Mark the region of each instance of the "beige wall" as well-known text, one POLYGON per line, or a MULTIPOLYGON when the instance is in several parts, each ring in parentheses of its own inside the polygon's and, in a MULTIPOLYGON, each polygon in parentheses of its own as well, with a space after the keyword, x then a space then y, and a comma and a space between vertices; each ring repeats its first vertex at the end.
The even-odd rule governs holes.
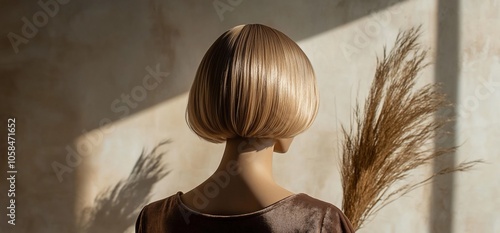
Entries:
MULTIPOLYGON (((500 45, 498 28, 500 24, 500 2, 495 0, 475 1, 445 1, 440 5, 433 0, 355 1, 279 1, 219 0, 230 9, 221 13, 216 11, 212 1, 115 1, 62 1, 50 7, 55 13, 44 22, 39 20, 36 33, 24 35, 27 39, 14 50, 7 36, 10 31, 23 37, 23 16, 30 21, 44 9, 35 2, 3 4, 1 74, 2 122, 10 115, 17 118, 17 140, 16 227, 6 224, 5 213, 1 213, 1 232, 76 232, 85 221, 86 211, 99 205, 93 201, 99 193, 127 178, 143 149, 149 150, 164 139, 170 139, 163 161, 170 173, 156 183, 156 178, 144 177, 139 187, 127 187, 112 201, 99 204, 109 215, 99 212, 99 220, 93 221, 92 232, 130 232, 137 213, 135 206, 171 195, 178 191, 187 191, 208 177, 218 164, 224 146, 201 141, 185 126, 184 115, 188 90, 199 61, 210 44, 223 32, 233 26, 246 23, 261 23, 277 28, 296 40, 310 58, 317 73, 321 99, 320 111, 314 125, 305 133, 297 137, 287 154, 275 156, 275 175, 280 184, 295 192, 303 192, 340 206, 342 198, 338 168, 340 124, 348 124, 355 99, 366 95, 375 68, 375 56, 381 54, 383 45, 391 45, 399 29, 422 24, 422 43, 431 48, 430 58, 434 63, 421 74, 421 84, 439 80, 444 82, 444 90, 456 101, 457 123, 454 132, 455 143, 462 145, 451 162, 482 159, 487 162, 469 172, 446 177, 415 191, 386 207, 359 232, 500 232, 500 212, 499 153, 497 148, 500 141, 500 45), (54 169, 54 163, 67 170, 58 176, 54 169), (71 148, 77 152, 74 157, 66 148, 71 148), (125 101, 126 95, 131 96, 129 105, 125 101), (118 211, 128 203, 124 213, 118 211), (159 72, 155 77, 146 75, 159 72)), ((433 166, 414 172, 413 180, 432 172, 433 166)), ((0 200, 6 206, 6 180, 2 178, 0 200)))

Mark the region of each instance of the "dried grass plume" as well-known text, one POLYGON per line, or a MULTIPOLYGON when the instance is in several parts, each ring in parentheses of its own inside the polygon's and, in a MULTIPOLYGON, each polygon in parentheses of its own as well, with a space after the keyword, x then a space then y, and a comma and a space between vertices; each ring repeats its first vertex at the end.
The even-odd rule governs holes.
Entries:
POLYGON ((420 34, 420 28, 413 28, 399 33, 394 47, 387 55, 385 46, 382 59, 377 59, 377 65, 374 79, 362 112, 358 103, 354 111, 354 117, 353 128, 349 129, 342 127, 344 136, 341 169, 343 192, 343 211, 350 220, 356 230, 362 227, 363 223, 383 207, 396 199, 418 187, 429 182, 433 177, 451 172, 467 170, 479 161, 461 163, 455 167, 448 167, 418 182, 412 183, 404 179, 414 170, 431 162, 436 158, 456 149, 455 147, 441 148, 429 148, 428 144, 435 138, 437 133, 450 119, 444 118, 436 118, 436 112, 447 105, 444 94, 439 93, 436 84, 429 84, 419 88, 414 87, 418 73, 426 66, 425 61, 427 50, 422 49, 417 40, 420 34), (397 186, 392 188, 397 181, 397 186))

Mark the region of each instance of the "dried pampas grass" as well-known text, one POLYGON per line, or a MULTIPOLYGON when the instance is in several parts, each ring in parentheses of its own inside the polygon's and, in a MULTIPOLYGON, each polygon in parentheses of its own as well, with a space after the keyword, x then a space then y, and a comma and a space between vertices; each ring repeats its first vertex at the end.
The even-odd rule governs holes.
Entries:
POLYGON ((448 167, 419 182, 412 183, 404 180, 413 170, 431 162, 436 158, 456 149, 455 147, 429 149, 428 145, 440 130, 450 119, 445 118, 435 119, 436 112, 447 105, 444 94, 439 93, 435 84, 429 84, 420 88, 414 88, 417 75, 426 65, 424 61, 427 51, 420 48, 417 40, 420 34, 420 28, 412 28, 399 34, 394 47, 387 55, 385 46, 382 59, 377 59, 377 65, 374 79, 362 113, 358 104, 354 112, 354 129, 347 130, 343 127, 344 136, 341 169, 343 192, 343 211, 350 220, 356 230, 362 227, 366 220, 386 205, 405 194, 429 182, 433 177, 451 172, 467 170, 479 161, 461 163, 455 167, 448 167), (397 186, 392 188, 397 181, 397 186))

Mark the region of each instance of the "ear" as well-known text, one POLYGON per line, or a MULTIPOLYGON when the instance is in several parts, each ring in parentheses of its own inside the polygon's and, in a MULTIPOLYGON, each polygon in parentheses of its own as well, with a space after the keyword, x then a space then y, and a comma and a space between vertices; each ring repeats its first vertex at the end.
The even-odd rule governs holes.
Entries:
POLYGON ((293 138, 289 138, 275 139, 274 152, 281 153, 286 153, 288 150, 294 138, 292 137, 293 138))

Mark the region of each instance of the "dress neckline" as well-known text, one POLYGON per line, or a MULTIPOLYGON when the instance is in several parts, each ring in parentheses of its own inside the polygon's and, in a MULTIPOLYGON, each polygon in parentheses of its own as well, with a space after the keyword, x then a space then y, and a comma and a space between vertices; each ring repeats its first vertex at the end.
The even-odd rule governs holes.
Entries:
POLYGON ((227 219, 232 218, 230 219, 245 217, 260 215, 277 208, 287 202, 298 197, 299 196, 305 195, 307 194, 301 193, 296 193, 288 196, 269 205, 259 210, 247 213, 231 215, 223 215, 204 213, 192 209, 183 203, 181 199, 181 195, 184 193, 180 191, 178 191, 175 196, 176 201, 178 205, 185 209, 185 210, 191 214, 192 214, 205 217, 216 218, 227 219))

